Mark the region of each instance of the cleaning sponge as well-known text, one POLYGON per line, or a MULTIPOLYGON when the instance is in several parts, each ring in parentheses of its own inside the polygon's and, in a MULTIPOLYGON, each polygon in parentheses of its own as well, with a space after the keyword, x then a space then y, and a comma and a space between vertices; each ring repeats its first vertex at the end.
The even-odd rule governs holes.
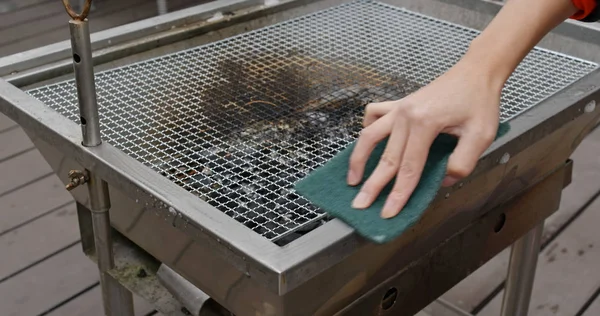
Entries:
MULTIPOLYGON (((398 215, 390 219, 382 219, 380 214, 386 199, 394 185, 394 181, 388 184, 369 208, 362 210, 352 208, 351 203, 360 190, 360 185, 354 187, 347 184, 346 177, 349 165, 349 159, 355 144, 354 142, 340 152, 323 166, 314 171, 306 177, 295 184, 296 191, 318 207, 330 215, 343 221, 355 229, 358 234, 375 243, 386 243, 402 234, 405 230, 418 221, 437 193, 445 176, 449 157, 458 143, 456 138, 445 134, 440 134, 435 140, 432 145, 419 183, 403 209, 398 215)), ((387 139, 378 144, 372 153, 366 165, 364 181, 374 171, 387 144, 387 139)), ((508 123, 501 123, 498 130, 497 138, 503 136, 509 129, 508 123)))

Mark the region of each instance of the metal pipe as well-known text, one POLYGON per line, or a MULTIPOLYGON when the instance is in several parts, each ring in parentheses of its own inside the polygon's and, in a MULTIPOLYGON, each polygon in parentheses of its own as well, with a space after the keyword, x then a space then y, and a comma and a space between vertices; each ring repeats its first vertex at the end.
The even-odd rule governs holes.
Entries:
POLYGON ((157 272, 157 276, 159 280, 168 291, 189 311, 191 315, 198 316, 200 313, 204 305, 210 298, 208 295, 171 269, 162 263, 157 272))
POLYGON ((111 228, 108 215, 110 207, 110 198, 108 194, 108 187, 107 183, 97 176, 94 175, 90 177, 88 184, 88 191, 90 199, 90 210, 92 213, 92 224, 95 237, 96 253, 99 267, 101 271, 106 271, 114 267, 113 253, 111 235, 111 228))
POLYGON ((90 210, 92 214, 92 222, 97 261, 100 273, 100 277, 105 314, 110 316, 125 315, 134 315, 132 294, 107 272, 115 267, 112 243, 109 211, 110 207, 110 200, 108 188, 108 184, 98 176, 92 175, 88 183, 88 190, 90 198, 90 210))
POLYGON ((71 35, 71 43, 73 54, 73 64, 75 75, 79 105, 81 125, 83 137, 83 145, 90 147, 101 145, 101 135, 96 95, 91 44, 88 24, 87 20, 80 21, 72 19, 69 23, 71 35))
POLYGON ((166 0, 157 0, 157 4, 158 12, 159 15, 163 15, 168 13, 168 9, 166 0))
POLYGON ((109 215, 110 203, 110 198, 108 194, 108 187, 107 183, 97 176, 91 176, 88 185, 88 190, 90 198, 90 210, 92 214, 92 222, 97 261, 98 266, 100 273, 100 278, 105 314, 109 316, 126 315, 134 315, 132 294, 107 272, 115 267, 112 243, 110 219, 109 215))
MULTIPOLYGON (((90 210, 92 214, 92 223, 95 249, 101 284, 105 315, 110 316, 125 316, 134 314, 132 294, 107 272, 115 267, 113 254, 109 211, 110 207, 110 198, 107 183, 99 177, 88 171, 88 191, 90 199, 90 210)), ((94 147, 101 144, 101 137, 95 87, 90 38, 88 23, 84 16, 80 21, 72 16, 73 20, 69 22, 71 34, 71 40, 73 55, 73 63, 79 103, 83 139, 82 144, 89 147, 94 147)))
POLYGON ((516 242, 512 246, 505 290, 502 303, 501 316, 524 316, 528 314, 529 305, 533 287, 537 263, 539 254, 544 223, 542 222, 516 242))
POLYGON ((162 285, 184 306, 191 315, 196 316, 230 316, 234 315, 231 313, 190 282, 173 270, 164 264, 161 264, 157 272, 157 276, 162 285))

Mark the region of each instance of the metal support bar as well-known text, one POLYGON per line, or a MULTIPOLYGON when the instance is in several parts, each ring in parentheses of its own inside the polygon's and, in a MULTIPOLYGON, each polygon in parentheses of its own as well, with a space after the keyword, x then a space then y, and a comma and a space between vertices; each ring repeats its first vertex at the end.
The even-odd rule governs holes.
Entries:
POLYGON ((201 290, 176 272, 164 264, 161 264, 156 275, 162 284, 187 310, 191 315, 198 316, 232 316, 234 315, 201 290))
POLYGON ((96 253, 100 275, 105 314, 109 316, 132 315, 134 314, 132 297, 131 293, 118 282, 107 272, 115 267, 114 260, 109 212, 110 206, 110 198, 108 194, 108 187, 107 183, 97 176, 92 176, 88 184, 92 217, 92 221, 96 253))
POLYGON ((529 305, 534 281, 537 263, 539 254, 544 222, 542 222, 516 242, 512 246, 506 285, 503 300, 501 312, 501 316, 524 316, 528 314, 529 305))
MULTIPOLYGON (((110 219, 109 215, 110 201, 108 185, 104 180, 88 171, 88 187, 95 248, 100 276, 105 315, 110 316, 125 316, 134 314, 132 294, 111 276, 108 272, 115 267, 112 245, 110 219)), ((101 144, 101 137, 94 79, 89 29, 87 20, 82 16, 82 21, 74 18, 70 22, 71 41, 73 54, 73 63, 78 95, 83 139, 82 144, 87 147, 94 147, 101 144)))
POLYGON ((159 15, 163 15, 167 13, 168 13, 167 3, 166 0, 157 0, 157 4, 158 12, 159 15))
POLYGON ((73 62, 79 105, 81 125, 83 137, 83 145, 87 147, 93 147, 101 144, 100 129, 93 68, 93 63, 91 51, 91 45, 88 21, 71 20, 69 23, 70 26, 73 62))

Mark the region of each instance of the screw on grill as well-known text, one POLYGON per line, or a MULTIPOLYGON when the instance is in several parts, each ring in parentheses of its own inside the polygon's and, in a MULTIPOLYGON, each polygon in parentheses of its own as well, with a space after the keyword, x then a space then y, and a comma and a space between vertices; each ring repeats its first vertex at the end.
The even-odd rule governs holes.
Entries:
POLYGON ((79 170, 71 170, 68 174, 69 183, 65 186, 66 190, 70 191, 83 184, 87 182, 89 180, 88 179, 87 175, 83 172, 79 170))

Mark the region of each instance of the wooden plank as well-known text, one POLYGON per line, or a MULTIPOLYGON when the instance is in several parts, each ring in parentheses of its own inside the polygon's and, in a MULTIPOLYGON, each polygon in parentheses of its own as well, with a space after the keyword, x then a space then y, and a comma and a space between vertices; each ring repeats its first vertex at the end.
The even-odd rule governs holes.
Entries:
MULTIPOLYGON (((563 192, 560 209, 547 219, 544 232, 543 240, 548 241, 577 213, 579 209, 597 193, 600 189, 600 154, 600 129, 597 129, 586 138, 572 155, 574 162, 572 183, 563 192)), ((472 311, 494 292, 494 291, 505 279, 509 258, 509 248, 488 262, 441 297, 464 310, 472 311)))
POLYGON ((0 252, 2 255, 2 263, 0 266, 0 280, 1 280, 44 258, 57 252, 80 239, 76 209, 75 204, 71 204, 44 216, 26 225, 19 228, 0 235, 0 252))
MULTIPOLYGON (((48 313, 46 316, 62 316, 66 315, 73 316, 104 316, 102 302, 100 286, 95 286, 94 288, 76 297, 72 300, 48 313)), ((144 316, 153 311, 154 309, 149 303, 134 294, 134 310, 136 316, 144 316)), ((162 316, 158 312, 155 316, 162 316)))
POLYGON ((0 163, 18 154, 31 149, 35 147, 27 135, 23 130, 19 128, 15 128, 5 132, 0 133, 0 163))
MULTIPOLYGON (((600 275, 598 271, 598 262, 600 262, 600 236, 597 232, 597 227, 600 222, 600 198, 598 198, 570 225, 540 254, 529 312, 530 316, 546 315, 567 316, 576 315, 579 310, 600 286, 600 275)), ((499 315, 503 291, 477 315, 482 316, 494 316, 499 315)))
POLYGON ((53 0, 11 0, 5 1, 0 2, 3 6, 0 6, 0 19, 7 15, 13 14, 19 11, 19 10, 47 2, 51 1, 53 0))
POLYGON ((0 198, 17 189, 52 173, 52 169, 37 150, 34 150, 0 163, 0 175, 2 175, 2 181, 0 181, 0 198))
MULTIPOLYGON (((69 18, 64 9, 61 13, 48 16, 41 18, 25 20, 26 23, 19 23, 12 27, 4 28, 0 29, 0 45, 6 45, 16 43, 25 39, 42 35, 46 32, 53 30, 62 29, 66 30, 68 36, 68 22, 69 18)), ((108 16, 119 11, 126 11, 137 6, 142 3, 148 1, 144 0, 123 0, 116 1, 109 6, 104 6, 94 12, 90 12, 90 27, 97 21, 101 21, 101 17, 108 16)), ((62 2, 56 0, 56 4, 62 6, 62 2)), ((155 2, 151 3, 155 6, 155 2)))
POLYGON ((17 124, 6 116, 4 114, 0 113, 0 133, 2 133, 12 128, 17 125, 17 124))
POLYGON ((6 195, 0 198, 0 235, 7 231, 34 219, 58 207, 74 201, 72 197, 64 188, 63 184, 58 177, 54 175, 50 176, 6 195), (30 198, 41 194, 45 198, 30 198))
POLYGON ((60 316, 64 315, 79 316, 104 316, 104 315, 101 297, 101 288, 97 284, 94 288, 76 297, 72 300, 61 306, 46 314, 46 316, 60 316))
POLYGON ((1 283, 0 284, 0 306, 2 306, 2 315, 10 316, 15 315, 37 315, 53 307, 59 302, 64 301, 98 281, 98 273, 97 266, 83 254, 79 243, 62 252, 1 283))
MULTIPOLYGON (((59 15, 45 18, 43 23, 35 27, 41 27, 45 30, 43 33, 27 31, 28 36, 16 38, 9 38, 9 34, 14 34, 25 27, 20 25, 13 30, 0 31, 0 56, 4 56, 21 52, 27 50, 65 40, 69 39, 69 31, 64 19, 60 19, 59 15), (6 38, 2 39, 2 32, 7 32, 6 38)), ((90 32, 95 32, 117 26, 152 17, 157 15, 156 3, 152 1, 140 0, 136 2, 132 2, 132 0, 125 0, 117 6, 111 5, 99 6, 98 11, 90 13, 90 32)), ((190 0, 169 0, 169 12, 201 3, 190 0)), ((33 29, 33 26, 27 24, 27 29, 33 29)))
POLYGON ((600 296, 598 297, 596 297, 596 298, 593 302, 583 314, 582 316, 596 316, 600 315, 600 296))
POLYGON ((0 57, 8 56, 32 49, 55 43, 61 41, 65 40, 69 38, 69 33, 68 29, 60 29, 56 30, 47 31, 37 36, 26 39, 12 44, 8 44, 0 45, 0 57))
POLYGON ((47 17, 53 15, 66 13, 61 1, 50 1, 31 6, 6 14, 0 15, 0 29, 7 29, 7 28, 25 24, 33 20, 47 17))

